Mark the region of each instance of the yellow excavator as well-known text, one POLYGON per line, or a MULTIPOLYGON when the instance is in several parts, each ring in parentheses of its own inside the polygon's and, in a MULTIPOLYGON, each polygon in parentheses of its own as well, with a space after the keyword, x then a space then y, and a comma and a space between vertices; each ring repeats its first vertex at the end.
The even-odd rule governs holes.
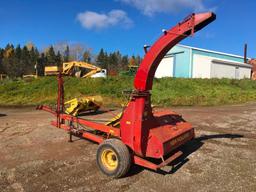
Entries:
POLYGON ((106 77, 106 70, 91 64, 85 62, 79 61, 74 61, 70 62, 67 62, 63 63, 63 68, 62 73, 65 75, 74 75, 74 72, 76 68, 82 69, 86 69, 90 71, 88 72, 83 75, 81 75, 81 70, 75 73, 76 75, 77 76, 82 78, 93 77, 91 78, 100 77, 106 77))
POLYGON ((83 78, 87 78, 89 77, 94 78, 101 77, 105 78, 107 74, 105 73, 107 73, 106 69, 101 69, 101 68, 91 64, 85 62, 79 61, 70 61, 72 62, 67 62, 63 63, 62 68, 54 66, 46 66, 45 69, 45 76, 52 75, 56 75, 61 71, 63 75, 70 76, 74 76, 83 78), (82 75, 81 75, 82 69, 88 70, 86 71, 88 72, 82 75))
MULTIPOLYGON (((63 67, 49 66, 45 67, 45 76, 52 75, 56 75, 61 71, 63 75, 68 76, 74 76, 84 78, 94 78, 101 77, 106 78, 106 74, 107 72, 106 70, 91 64, 85 62, 79 61, 72 61, 70 62, 64 62, 62 66, 63 67)), ((84 96, 80 97, 74 98, 65 102, 65 111, 67 114, 71 114, 75 116, 79 115, 85 112, 92 111, 96 111, 100 108, 103 103, 103 101, 102 97, 98 96, 84 96)))

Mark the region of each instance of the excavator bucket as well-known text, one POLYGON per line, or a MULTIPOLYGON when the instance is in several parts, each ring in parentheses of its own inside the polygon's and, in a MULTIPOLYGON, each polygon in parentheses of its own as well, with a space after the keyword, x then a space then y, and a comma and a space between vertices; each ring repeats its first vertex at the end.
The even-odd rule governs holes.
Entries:
POLYGON ((85 97, 75 98, 70 100, 64 103, 66 109, 65 111, 66 113, 71 115, 76 116, 84 112, 92 111, 96 111, 102 106, 103 102, 103 100, 101 96, 83 96, 85 97))

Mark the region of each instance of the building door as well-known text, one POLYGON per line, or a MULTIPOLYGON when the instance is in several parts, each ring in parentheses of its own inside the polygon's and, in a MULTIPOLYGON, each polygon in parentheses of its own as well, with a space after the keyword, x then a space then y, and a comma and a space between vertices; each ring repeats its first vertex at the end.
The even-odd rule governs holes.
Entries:
POLYGON ((169 77, 173 77, 173 69, 174 61, 174 57, 165 57, 167 58, 163 58, 163 59, 160 63, 156 71, 155 76, 156 78, 169 77))
POLYGON ((229 65, 225 64, 216 63, 212 63, 211 72, 211 78, 229 78, 233 79, 236 78, 236 66, 229 65))

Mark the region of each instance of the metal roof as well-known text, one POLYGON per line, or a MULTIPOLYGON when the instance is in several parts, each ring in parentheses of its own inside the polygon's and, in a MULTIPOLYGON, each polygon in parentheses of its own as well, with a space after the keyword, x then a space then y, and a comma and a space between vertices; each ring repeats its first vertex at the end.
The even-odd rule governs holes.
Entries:
POLYGON ((236 62, 232 61, 232 62, 227 60, 217 59, 213 59, 212 62, 215 63, 223 64, 237 66, 249 68, 252 68, 252 65, 239 62, 236 62))
MULTIPOLYGON (((243 56, 239 56, 239 55, 232 54, 221 52, 210 50, 200 48, 184 45, 180 44, 176 45, 178 46, 191 49, 200 51, 212 53, 219 54, 223 55, 230 56, 238 58, 244 58, 243 56)), ((246 58, 249 59, 251 58, 246 58)))

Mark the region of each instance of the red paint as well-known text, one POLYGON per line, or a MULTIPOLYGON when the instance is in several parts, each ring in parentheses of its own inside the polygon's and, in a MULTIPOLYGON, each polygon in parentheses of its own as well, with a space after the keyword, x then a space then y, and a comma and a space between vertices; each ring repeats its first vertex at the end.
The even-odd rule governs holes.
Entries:
POLYGON ((179 119, 173 119, 173 115, 169 115, 174 112, 163 112, 161 115, 153 114, 151 106, 151 99, 150 91, 152 87, 155 72, 160 62, 169 50, 187 36, 191 35, 199 30, 217 18, 214 13, 208 12, 210 13, 193 14, 177 25, 164 33, 155 43, 146 54, 139 68, 134 81, 134 86, 135 90, 132 96, 131 100, 126 109, 121 120, 121 140, 127 145, 138 155, 142 157, 151 157, 158 158, 167 154, 178 146, 186 142, 187 139, 178 143, 177 146, 168 146, 167 142, 173 139, 179 135, 185 134, 187 132, 191 132, 191 138, 193 138, 194 133, 191 125, 179 119), (172 130, 175 127, 177 131, 172 130), (164 123, 165 120, 169 123, 164 123))

